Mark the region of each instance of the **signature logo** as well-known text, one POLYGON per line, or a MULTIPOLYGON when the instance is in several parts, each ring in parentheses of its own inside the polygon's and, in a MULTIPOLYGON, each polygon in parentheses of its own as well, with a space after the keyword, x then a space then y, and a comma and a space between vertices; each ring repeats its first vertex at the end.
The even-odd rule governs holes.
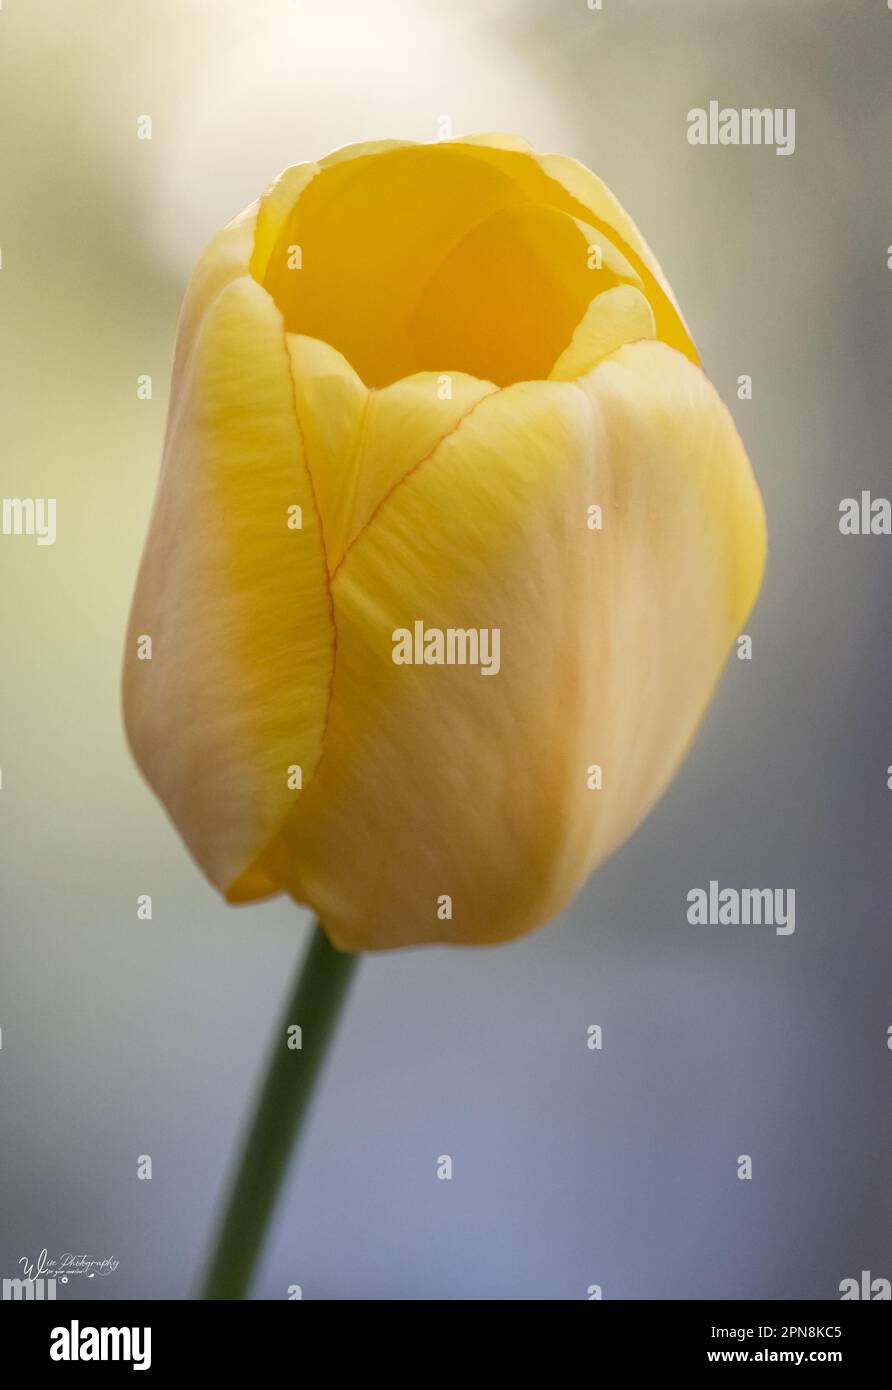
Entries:
POLYGON ((35 1260, 29 1260, 27 1256, 21 1258, 18 1262, 23 1272, 23 1278, 32 1281, 36 1279, 54 1279, 63 1284, 67 1283, 70 1277, 83 1276, 87 1278, 106 1277, 114 1273, 120 1264, 115 1257, 107 1257, 103 1259, 88 1259, 85 1255, 68 1252, 56 1258, 48 1257, 48 1251, 45 1247, 35 1260))

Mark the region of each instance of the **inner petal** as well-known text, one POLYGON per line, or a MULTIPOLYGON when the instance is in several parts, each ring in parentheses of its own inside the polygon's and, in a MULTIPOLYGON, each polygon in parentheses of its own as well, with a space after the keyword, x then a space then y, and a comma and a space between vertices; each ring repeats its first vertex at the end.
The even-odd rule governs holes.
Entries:
POLYGON ((520 380, 544 379, 569 343, 594 294, 619 284, 618 276, 604 265, 603 258, 589 255, 590 237, 584 226, 568 215, 546 205, 528 203, 498 210, 472 228, 444 259, 421 290, 408 330, 419 360, 427 366, 456 367, 504 386, 520 380))
POLYGON ((419 290, 451 248, 463 238, 472 225, 500 207, 521 200, 524 195, 510 176, 450 147, 407 147, 368 157, 363 156, 322 170, 305 188, 284 225, 262 281, 282 311, 287 331, 324 340, 341 352, 368 386, 383 386, 422 368, 407 334, 408 322, 419 290), (300 247, 300 269, 292 269, 295 258, 288 248, 300 247))
POLYGON ((284 315, 286 331, 326 341, 345 357, 367 387, 383 387, 419 371, 462 372, 503 386, 519 380, 545 378, 568 345, 593 296, 624 281, 642 286, 638 276, 603 235, 541 199, 543 179, 531 183, 459 146, 422 144, 363 155, 319 169, 303 185, 262 270, 262 282, 284 315), (594 263, 589 253, 593 238, 601 251, 594 263))

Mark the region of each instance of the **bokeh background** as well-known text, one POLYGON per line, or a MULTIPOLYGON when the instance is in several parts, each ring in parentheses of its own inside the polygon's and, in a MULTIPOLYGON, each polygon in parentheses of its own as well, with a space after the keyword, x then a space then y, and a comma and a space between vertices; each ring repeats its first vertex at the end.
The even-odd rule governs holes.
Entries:
POLYGON ((58 498, 56 546, 0 537, 0 1275, 44 1249, 118 1259, 115 1275, 58 1291, 98 1298, 182 1298, 192 1293, 237 1134, 308 923, 287 899, 232 910, 205 883, 129 759, 117 691, 125 621, 159 461, 176 312, 190 266, 204 242, 287 165, 369 136, 435 137, 442 114, 461 132, 504 128, 588 162, 622 198, 663 261, 716 384, 732 408, 765 496, 771 537, 767 581, 751 624, 753 661, 732 661, 683 772, 640 831, 595 877, 559 922, 499 950, 427 949, 365 959, 257 1280, 255 1296, 355 1299, 581 1299, 598 1283, 605 1298, 829 1298, 862 1269, 892 1279, 892 994, 889 602, 892 538, 841 537, 837 524, 841 497, 890 494, 892 185, 890 181, 892 10, 875 0, 608 0, 595 12, 582 0, 239 0, 5 0, 0 17, 0 494, 58 498), (715 877, 722 885, 796 888, 797 932, 687 926, 684 895, 715 877), (796 152, 688 146, 686 112, 715 98, 723 105, 796 107, 796 152), (136 400, 137 374, 154 376, 154 400, 136 400), (136 921, 139 893, 153 894, 154 920, 136 921), (754 400, 736 400, 738 374, 753 375, 754 400), (434 1176, 441 1153, 454 1157, 453 1182, 434 1176), (738 1154, 753 1155, 753 1181, 737 1180, 738 1154), (136 140, 138 115, 152 115, 153 140, 136 140), (603 1051, 586 1048, 591 1022, 604 1029, 603 1051), (153 1180, 137 1180, 138 1155, 152 1155, 153 1180))

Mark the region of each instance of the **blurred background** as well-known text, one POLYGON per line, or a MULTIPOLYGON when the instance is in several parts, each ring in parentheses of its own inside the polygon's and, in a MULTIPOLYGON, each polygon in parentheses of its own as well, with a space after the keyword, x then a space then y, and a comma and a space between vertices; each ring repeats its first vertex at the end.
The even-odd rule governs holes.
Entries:
POLYGON ((120 722, 119 671, 127 613, 160 457, 176 310, 200 247, 282 168, 351 141, 391 135, 433 140, 445 114, 458 134, 500 128, 579 158, 601 174, 637 220, 669 275, 715 383, 733 410, 766 500, 770 564, 750 631, 753 660, 731 660, 704 727, 675 783, 636 836, 593 879, 561 921, 499 950, 425 949, 365 959, 255 1285, 254 1296, 354 1299, 581 1299, 595 1283, 607 1298, 834 1299, 844 1277, 892 1276, 892 962, 890 538, 840 536, 837 510, 843 496, 889 495, 892 355, 891 12, 882 0, 605 0, 599 12, 580 0, 301 0, 6 0, 0 12, 0 494, 58 499, 56 545, 0 537, 0 1275, 44 1250, 119 1261, 109 1278, 73 1280, 58 1296, 184 1298, 192 1294, 235 1143, 308 922, 285 898, 236 911, 207 886, 129 758, 120 722), (687 926, 685 894, 709 883, 796 888, 796 932, 687 926), (724 106, 796 107, 796 153, 688 145, 686 112, 714 99, 724 106), (153 895, 153 921, 137 921, 136 897, 153 895), (453 1181, 436 1180, 438 1155, 453 1156, 453 1181), (140 373, 152 374, 153 400, 136 399, 140 373), (753 400, 737 400, 739 374, 753 376, 753 400), (739 1154, 752 1155, 753 1180, 737 1179, 739 1154), (603 1028, 602 1051, 587 1049, 588 1025, 603 1028), (138 1156, 152 1156, 152 1181, 137 1179, 138 1156), (152 116, 152 140, 136 139, 139 116, 152 116))

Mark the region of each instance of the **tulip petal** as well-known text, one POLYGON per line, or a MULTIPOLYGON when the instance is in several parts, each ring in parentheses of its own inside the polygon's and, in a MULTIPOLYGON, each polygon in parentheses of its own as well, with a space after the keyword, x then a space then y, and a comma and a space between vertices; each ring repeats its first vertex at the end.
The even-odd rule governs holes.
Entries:
POLYGON ((593 243, 603 250, 603 276, 635 283, 653 303, 656 336, 697 357, 655 261, 633 224, 602 184, 572 162, 539 158, 517 136, 474 137, 425 145, 390 140, 349 146, 318 162, 287 169, 261 199, 250 266, 255 279, 272 295, 291 333, 329 343, 342 353, 367 386, 382 387, 421 371, 460 371, 505 385, 512 381, 547 377, 582 318, 595 286, 581 284, 578 272, 593 243), (566 244, 573 226, 586 238, 578 250, 566 244))
POLYGON ((232 899, 264 895, 278 886, 252 866, 302 792, 288 787, 288 768, 300 767, 305 788, 320 758, 329 701, 335 640, 321 529, 300 439, 281 317, 267 294, 247 275, 228 284, 205 313, 180 384, 180 407, 170 420, 161 480, 133 604, 124 675, 125 718, 134 755, 206 874, 232 899), (137 638, 152 637, 151 660, 137 658, 137 638), (289 528, 290 507, 301 508, 302 528, 289 528))
POLYGON ((332 584, 339 648, 324 754, 316 777, 268 854, 268 873, 321 915, 337 946, 370 950, 431 941, 493 943, 532 929, 561 907, 596 863, 629 834, 663 790, 692 738, 731 644, 757 592, 764 556, 764 522, 758 492, 729 414, 702 373, 665 344, 645 342, 622 348, 577 384, 524 382, 485 396, 424 462, 391 491, 349 550, 332 584), (489 676, 473 665, 395 665, 393 633, 420 620, 427 629, 500 629, 500 670, 489 676), (603 505, 603 530, 588 529, 590 504, 603 505), (603 767, 603 790, 588 790, 588 768, 603 767))
POLYGON ((386 138, 378 140, 354 142, 333 151, 321 158, 318 162, 320 168, 330 168, 334 166, 401 149, 416 148, 419 142, 392 138, 386 138))
POLYGON ((700 362, 695 346, 661 267, 632 219, 604 183, 580 163, 566 156, 525 154, 511 143, 512 137, 506 137, 503 145, 484 144, 464 139, 454 141, 454 148, 464 150, 513 179, 535 201, 553 206, 591 223, 617 247, 641 276, 646 294, 654 310, 658 339, 676 348, 695 363, 700 362))
POLYGON ((512 133, 496 132, 486 132, 470 135, 463 135, 455 138, 447 143, 472 146, 476 145, 491 148, 522 153, 528 155, 534 155, 534 148, 525 138, 512 133))
POLYGON ((645 281, 648 295, 656 316, 657 334, 660 340, 676 348, 697 365, 699 358, 689 330, 670 285, 658 261, 634 221, 604 182, 577 160, 561 155, 543 155, 538 157, 538 162, 547 176, 567 191, 574 200, 590 211, 599 224, 609 229, 611 236, 640 272, 645 281))
POLYGON ((337 161, 310 180, 281 227, 263 282, 282 311, 288 332, 320 339, 338 348, 368 386, 382 387, 417 371, 462 369, 462 362, 419 362, 405 330, 420 287, 473 224, 507 203, 525 196, 510 177, 454 146, 445 144, 436 146, 400 146, 337 161), (287 251, 293 244, 301 248, 301 269, 289 269, 287 251))
POLYGON ((288 274, 288 258, 286 253, 279 265, 271 270, 270 262, 290 216, 302 193, 320 171, 320 164, 310 162, 289 167, 276 178, 259 201, 254 240, 250 261, 250 271, 255 280, 270 289, 270 280, 288 274))
POLYGON ((199 257, 186 290, 178 319, 174 365, 172 374, 169 410, 173 413, 179 402, 181 385, 186 375, 186 364, 205 313, 228 283, 247 274, 251 258, 259 206, 259 202, 255 200, 215 236, 199 257))
POLYGON ((282 256, 278 265, 271 266, 270 262, 301 196, 307 187, 322 171, 343 163, 366 160, 371 157, 388 151, 407 147, 413 143, 399 140, 381 140, 356 143, 340 148, 318 161, 290 166, 277 177, 260 199, 255 242, 251 262, 251 273, 258 282, 274 293, 288 273, 287 256, 282 256))
POLYGON ((577 325, 570 343, 557 360, 548 378, 556 381, 571 381, 586 374, 600 361, 623 345, 642 339, 655 337, 654 315, 644 295, 634 285, 618 285, 599 294, 591 302, 582 321, 577 325))
POLYGON ((335 572, 344 554, 388 491, 419 463, 482 397, 496 389, 493 383, 460 373, 417 373, 380 390, 368 390, 343 356, 335 349, 316 339, 291 334, 287 335, 295 387, 295 397, 307 459, 322 520, 329 570, 335 572))
POLYGON ((635 282, 639 278, 623 258, 604 250, 597 230, 550 206, 526 203, 497 210, 473 226, 452 249, 425 283, 409 323, 409 336, 419 360, 448 367, 462 363, 466 370, 504 386, 514 381, 546 379, 557 359, 568 346, 593 297, 618 284, 624 272, 635 282), (590 254, 596 239, 601 256, 594 262, 590 254), (473 318, 469 320, 469 303, 473 305, 473 318))

